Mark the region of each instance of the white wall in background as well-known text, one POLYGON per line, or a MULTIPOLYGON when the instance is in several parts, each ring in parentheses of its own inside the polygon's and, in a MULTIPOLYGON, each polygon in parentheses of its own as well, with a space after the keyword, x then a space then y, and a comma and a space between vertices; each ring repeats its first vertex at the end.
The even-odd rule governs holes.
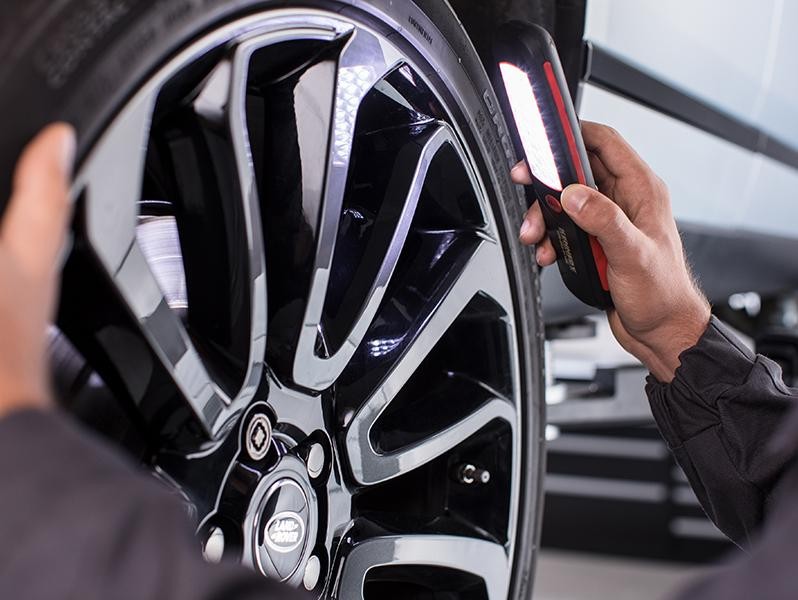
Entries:
POLYGON ((779 35, 773 50, 773 61, 765 75, 770 79, 770 84, 754 117, 755 122, 774 136, 798 146, 798 3, 794 0, 781 0, 783 4, 779 35))
POLYGON ((789 237, 798 237, 798 171, 742 148, 691 126, 591 85, 583 85, 580 111, 580 118, 611 124, 622 134, 669 186, 675 215, 680 221, 731 229, 737 228, 789 237))
POLYGON ((586 38, 619 55, 628 61, 738 117, 759 126, 780 139, 798 146, 798 0, 588 0, 586 38))

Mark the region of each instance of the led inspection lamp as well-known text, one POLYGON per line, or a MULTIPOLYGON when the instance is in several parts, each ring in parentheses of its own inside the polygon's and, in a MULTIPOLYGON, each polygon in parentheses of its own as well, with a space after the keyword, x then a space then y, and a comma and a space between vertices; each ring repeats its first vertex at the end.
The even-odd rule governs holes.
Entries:
POLYGON ((557 253, 559 269, 564 283, 575 296, 587 304, 603 309, 612 308, 607 279, 607 260, 597 239, 581 230, 562 209, 561 195, 564 188, 573 183, 596 187, 579 125, 555 45, 549 34, 541 27, 513 21, 500 29, 495 44, 495 52, 507 94, 509 106, 533 181, 533 185, 546 225, 548 234, 557 253))

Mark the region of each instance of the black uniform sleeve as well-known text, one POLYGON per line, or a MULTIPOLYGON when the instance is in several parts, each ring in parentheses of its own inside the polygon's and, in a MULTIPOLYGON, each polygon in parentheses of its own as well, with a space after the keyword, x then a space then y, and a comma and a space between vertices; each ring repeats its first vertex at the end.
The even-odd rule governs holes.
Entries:
POLYGON ((301 599, 300 593, 268 581, 239 565, 206 565, 191 529, 185 508, 153 478, 127 462, 104 443, 63 415, 31 411, 14 414, 0 421, 0 540, 0 598, 107 600, 210 600, 301 599))
POLYGON ((683 353, 674 380, 669 384, 662 384, 650 376, 646 387, 654 416, 662 433, 685 472, 704 509, 720 530, 740 545, 747 545, 752 535, 760 526, 783 486, 796 454, 798 423, 792 424, 791 410, 796 407, 796 391, 785 387, 779 366, 765 357, 753 355, 722 323, 713 318, 708 328, 696 346, 683 353))
POLYGON ((718 568, 713 568, 709 576, 701 578, 686 589, 678 596, 678 600, 780 600, 796 598, 797 580, 795 570, 795 557, 798 553, 798 506, 795 501, 798 496, 798 471, 791 468, 784 478, 778 500, 770 509, 763 529, 747 553, 737 552, 734 557, 718 568))

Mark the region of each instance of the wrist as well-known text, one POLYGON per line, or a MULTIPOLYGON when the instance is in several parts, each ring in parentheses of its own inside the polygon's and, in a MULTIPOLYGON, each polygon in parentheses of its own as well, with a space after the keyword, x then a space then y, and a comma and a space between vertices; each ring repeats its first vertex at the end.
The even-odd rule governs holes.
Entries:
POLYGON ((37 400, 32 401, 27 399, 25 400, 5 402, 0 403, 0 419, 3 419, 16 413, 33 410, 36 411, 45 411, 53 407, 49 401, 37 400))
POLYGON ((53 407, 52 396, 46 384, 36 384, 22 385, 21 382, 13 381, 0 381, 0 418, 3 418, 13 413, 26 410, 45 410, 53 407))
POLYGON ((647 350, 641 359, 655 377, 663 383, 670 383, 675 376, 676 369, 680 366, 680 355, 687 350, 695 346, 704 334, 710 322, 711 312, 709 305, 704 298, 700 298, 687 310, 680 311, 678 317, 673 319, 657 331, 645 345, 647 350))

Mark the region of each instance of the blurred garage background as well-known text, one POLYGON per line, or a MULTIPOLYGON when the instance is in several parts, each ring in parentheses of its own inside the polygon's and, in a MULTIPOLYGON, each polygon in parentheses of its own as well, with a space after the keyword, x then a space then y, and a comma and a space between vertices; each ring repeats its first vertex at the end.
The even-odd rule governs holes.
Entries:
MULTIPOLYGON (((752 347, 780 361, 788 383, 798 375, 798 95, 798 3, 785 0, 561 0, 553 4, 505 0, 476 8, 465 0, 454 2, 470 32, 491 11, 542 22, 555 34, 582 118, 607 123, 621 132, 670 186, 676 218, 698 278, 713 302, 715 314, 734 326, 752 347)), ((539 563, 535 597, 542 600, 666 598, 733 547, 707 518, 654 426, 643 390, 645 369, 615 343, 602 316, 592 315, 565 291, 555 268, 544 273, 544 310, 547 322, 549 446, 542 556, 539 563)), ((479 49, 487 40, 472 32, 479 49)))

